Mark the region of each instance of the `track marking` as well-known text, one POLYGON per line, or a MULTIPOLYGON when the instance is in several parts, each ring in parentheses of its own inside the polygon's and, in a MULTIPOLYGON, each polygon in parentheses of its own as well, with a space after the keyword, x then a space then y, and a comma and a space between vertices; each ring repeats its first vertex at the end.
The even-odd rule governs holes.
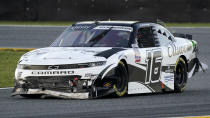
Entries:
POLYGON ((210 118, 210 116, 192 116, 190 117, 183 117, 186 118, 210 118))
POLYGON ((0 90, 13 89, 15 87, 7 87, 5 88, 0 88, 0 90))
POLYGON ((178 117, 168 117, 171 118, 210 118, 209 114, 208 116, 190 116, 178 117))
POLYGON ((210 29, 210 27, 166 27, 169 28, 174 28, 187 29, 210 29))
POLYGON ((186 118, 210 118, 210 116, 186 116, 188 117, 183 117, 186 118))

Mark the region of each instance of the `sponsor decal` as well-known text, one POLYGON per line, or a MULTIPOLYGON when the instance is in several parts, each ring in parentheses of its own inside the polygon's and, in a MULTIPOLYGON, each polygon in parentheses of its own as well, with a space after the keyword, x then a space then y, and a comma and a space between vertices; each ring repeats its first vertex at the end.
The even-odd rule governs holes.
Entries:
POLYGON ((98 76, 98 74, 87 73, 86 75, 85 73, 85 77, 89 79, 96 79, 98 76))
POLYGON ((147 27, 152 25, 148 23, 147 23, 143 24, 140 24, 140 27, 147 27))
POLYGON ((60 71, 56 70, 54 71, 32 71, 32 73, 30 74, 35 75, 69 75, 74 74, 74 71, 62 71, 64 70, 60 71))
POLYGON ((170 64, 168 65, 162 66, 162 72, 169 73, 174 73, 175 64, 174 66, 174 64, 170 64))
POLYGON ((84 26, 73 26, 69 27, 68 31, 69 30, 83 30, 91 28, 91 26, 86 26, 82 25, 84 26))
POLYGON ((141 59, 141 57, 137 55, 135 55, 135 63, 140 63, 141 59))
POLYGON ((173 73, 174 71, 173 66, 172 69, 169 65, 165 71, 165 73, 173 73))
POLYGON ((120 30, 132 32, 133 30, 133 28, 132 27, 120 26, 98 26, 93 29, 99 29, 110 30, 108 29, 112 28, 112 30, 120 30))
POLYGON ((138 48, 138 45, 137 44, 133 44, 132 46, 135 54, 135 63, 140 63, 141 59, 140 52, 138 48))
POLYGON ((164 76, 165 83, 166 82, 173 82, 174 80, 174 75, 167 75, 169 76, 164 76))
POLYGON ((172 44, 168 46, 168 56, 170 57, 185 53, 186 52, 192 49, 192 45, 177 46, 175 44, 172 44))
POLYGON ((173 69, 167 69, 169 70, 165 70, 165 73, 173 73, 173 69))
POLYGON ((192 40, 191 40, 193 48, 197 47, 196 46, 196 42, 192 40))

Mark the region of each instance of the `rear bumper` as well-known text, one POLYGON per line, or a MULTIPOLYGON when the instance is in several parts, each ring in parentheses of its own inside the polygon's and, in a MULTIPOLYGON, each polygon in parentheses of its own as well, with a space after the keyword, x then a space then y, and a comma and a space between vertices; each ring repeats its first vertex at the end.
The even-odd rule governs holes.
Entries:
POLYGON ((68 93, 55 91, 49 90, 35 89, 31 89, 25 90, 22 88, 14 88, 14 90, 12 94, 12 96, 18 95, 22 95, 29 94, 27 95, 33 94, 31 95, 38 94, 45 96, 61 98, 68 99, 89 99, 90 97, 90 96, 89 92, 81 93, 68 93))

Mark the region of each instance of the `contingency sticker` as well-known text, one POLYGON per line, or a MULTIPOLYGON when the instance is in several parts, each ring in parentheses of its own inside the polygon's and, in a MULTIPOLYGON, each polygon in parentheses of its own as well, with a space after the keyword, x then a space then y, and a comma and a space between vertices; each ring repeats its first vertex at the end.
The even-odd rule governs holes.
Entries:
POLYGON ((107 30, 111 28, 113 30, 119 30, 132 32, 133 30, 133 28, 132 27, 120 26, 98 26, 93 29, 102 29, 107 30))
POLYGON ((72 31, 83 30, 89 30, 93 27, 86 25, 82 26, 84 25, 80 26, 72 26, 67 29, 70 30, 74 30, 72 31))

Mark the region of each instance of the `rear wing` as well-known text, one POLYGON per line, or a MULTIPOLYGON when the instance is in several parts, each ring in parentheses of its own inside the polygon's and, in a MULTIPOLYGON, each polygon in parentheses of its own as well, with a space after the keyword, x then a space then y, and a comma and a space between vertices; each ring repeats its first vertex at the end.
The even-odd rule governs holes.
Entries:
POLYGON ((177 37, 185 38, 191 40, 192 40, 192 35, 190 34, 177 33, 173 33, 174 36, 177 37))

